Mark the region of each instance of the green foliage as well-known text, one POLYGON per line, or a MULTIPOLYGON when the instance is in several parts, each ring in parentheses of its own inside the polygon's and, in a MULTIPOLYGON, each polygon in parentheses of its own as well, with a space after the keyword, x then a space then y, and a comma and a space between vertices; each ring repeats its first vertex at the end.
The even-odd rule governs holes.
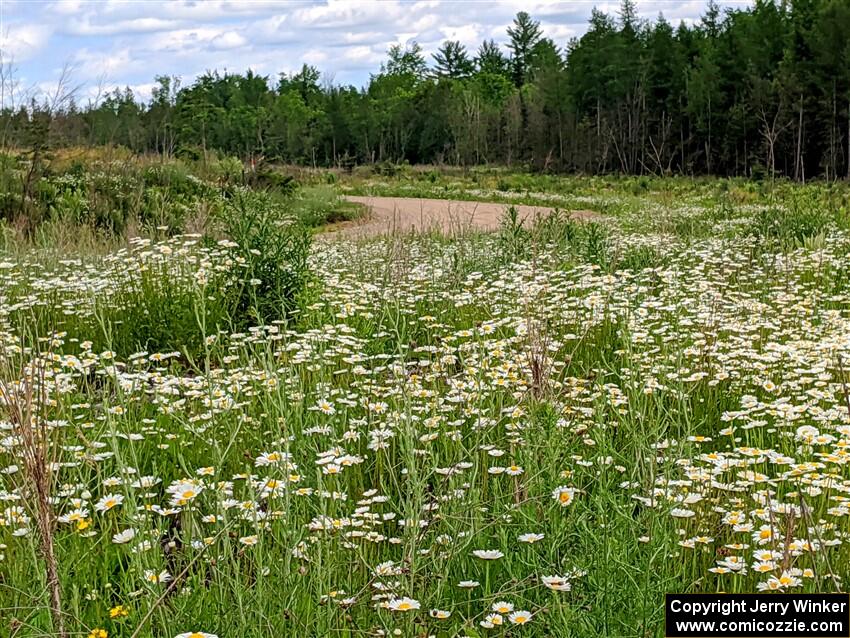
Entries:
POLYGON ((792 192, 781 202, 774 202, 758 210, 753 219, 750 228, 750 234, 770 244, 777 244, 784 248, 793 248, 800 247, 826 230, 848 223, 846 213, 842 214, 842 209, 836 210, 827 199, 826 201, 820 192, 792 192))
POLYGON ((379 163, 374 166, 374 170, 375 174, 387 177, 395 177, 401 175, 405 169, 404 165, 387 160, 379 163))
MULTIPOLYGON (((177 352, 193 361, 204 357, 206 337, 230 328, 234 303, 229 293, 230 281, 223 276, 213 275, 200 284, 190 263, 169 258, 170 252, 152 252, 141 248, 130 256, 120 256, 126 267, 115 267, 116 262, 103 262, 103 281, 86 298, 72 302, 57 293, 32 307, 14 311, 10 316, 10 322, 29 338, 61 332, 76 340, 89 340, 97 351, 111 351, 124 358, 138 352, 177 352)), ((21 282, 20 290, 10 291, 13 296, 24 293, 28 280, 21 282)))
POLYGON ((241 184, 244 178, 244 166, 242 162, 239 158, 231 156, 224 156, 207 161, 205 169, 211 180, 223 185, 234 185, 241 184))
MULTIPOLYGON (((35 336, 63 330, 74 338, 91 340, 99 350, 113 350, 124 358, 138 351, 179 352, 195 362, 205 356, 208 338, 222 331, 244 329, 252 325, 291 320, 298 305, 309 276, 307 260, 311 243, 311 234, 291 210, 292 201, 271 194, 238 188, 216 213, 219 229, 227 238, 218 253, 227 252, 234 265, 232 273, 211 269, 199 276, 194 272, 194 260, 171 259, 172 248, 147 249, 147 240, 140 241, 138 249, 125 258, 126 266, 116 266, 114 260, 104 267, 104 281, 85 302, 89 312, 66 312, 67 305, 57 298, 11 314, 12 324, 35 336)), ((55 223, 71 228, 84 228, 67 207, 55 223)), ((145 195, 152 200, 163 192, 159 187, 150 186, 145 195)), ((53 199, 58 203, 74 192, 69 188, 53 199)))
POLYGON ((466 77, 472 74, 474 67, 473 63, 470 59, 464 45, 457 41, 446 41, 433 56, 435 63, 435 67, 434 72, 437 77, 446 78, 458 79, 466 77))
POLYGON ((605 268, 611 266, 612 252, 609 230, 601 223, 597 222, 589 222, 580 224, 578 233, 574 234, 571 242, 580 258, 591 263, 605 268))
MULTIPOLYGON (((847 151, 848 99, 850 92, 850 10, 844 0, 809 0, 800 3, 770 0, 723 12, 710 3, 700 21, 674 27, 662 17, 652 22, 640 20, 636 5, 627 1, 617 17, 594 9, 584 34, 568 44, 545 37, 539 21, 520 11, 508 29, 504 51, 493 39, 481 43, 473 59, 458 41, 445 41, 437 50, 431 70, 418 44, 394 45, 365 87, 321 85, 319 70, 308 65, 274 79, 254 73, 207 72, 183 88, 175 78, 159 77, 149 104, 141 104, 129 90, 111 92, 99 105, 81 110, 0 110, 0 126, 9 145, 27 149, 33 170, 21 189, 29 196, 47 150, 64 145, 111 145, 210 165, 220 155, 260 163, 264 160, 321 167, 346 167, 378 163, 385 174, 392 163, 529 166, 540 172, 612 173, 660 177, 675 173, 743 176, 770 185, 778 176, 805 182, 819 175, 831 181, 850 176, 850 155, 847 151)), ((227 166, 220 180, 239 184, 239 172, 227 166)))
POLYGON ((523 226, 523 221, 519 215, 518 209, 514 206, 509 206, 501 218, 498 237, 501 256, 503 260, 510 262, 516 261, 527 257, 530 249, 530 233, 523 226))
POLYGON ((138 351, 155 352, 180 352, 194 362, 204 358, 205 338, 231 327, 233 306, 225 281, 216 279, 201 287, 193 285, 190 279, 172 271, 170 265, 163 261, 136 272, 127 272, 125 277, 117 283, 112 294, 96 300, 93 315, 98 324, 94 331, 87 331, 84 325, 71 332, 80 336, 95 335, 94 343, 103 350, 112 350, 124 358, 138 351))
MULTIPOLYGON (((846 310, 850 296, 846 185, 778 183, 768 189, 736 180, 573 178, 412 168, 399 178, 373 177, 368 187, 556 204, 553 214, 523 220, 511 205, 498 232, 425 233, 315 242, 305 284, 258 285, 301 267, 310 235, 298 225, 300 198, 333 201, 322 171, 292 197, 231 184, 204 197, 223 193, 212 236, 133 241, 96 258, 82 243, 65 247, 58 258, 9 239, 0 269, 2 351, 7 361, 34 362, 6 377, 6 407, 37 378, 47 391, 37 414, 50 442, 55 551, 69 634, 85 636, 100 626, 112 636, 169 636, 195 631, 247 638, 376 634, 414 636, 654 636, 662 630, 664 591, 752 591, 772 587, 805 593, 841 590, 850 564, 843 503, 816 482, 847 490, 846 310), (790 212, 786 230, 750 233, 762 209, 790 212), (778 236, 804 241, 782 260, 753 258, 752 246, 777 247, 778 236), (602 221, 578 221, 567 212, 581 207, 606 212, 602 221), (531 616, 491 616, 504 602, 531 616), (394 611, 391 606, 409 595, 411 609, 394 611), (788 564, 755 568, 781 556, 788 564), (496 191, 501 180, 521 188, 496 191)), ((0 582, 6 623, 29 635, 54 635, 35 518, 22 477, 27 450, 16 441, 21 426, 12 415, 0 451, 0 489, 9 498, 1 516, 0 582)), ((87 170, 74 169, 39 184, 54 202, 88 185, 87 170)), ((45 234, 63 226, 81 242, 83 230, 58 213, 36 228, 45 234)), ((170 194, 170 179, 145 188, 170 194)), ((341 177, 342 189, 363 177, 341 177)))
POLYGON ((618 270, 630 270, 636 272, 649 268, 657 268, 665 265, 667 260, 664 257, 657 249, 651 246, 645 245, 643 246, 635 246, 629 247, 617 256, 615 267, 618 270))
POLYGON ((11 154, 7 153, 0 153, 0 219, 8 220, 12 218, 20 205, 21 197, 21 184, 19 162, 18 158, 11 154))
POLYGON ((532 20, 528 13, 521 11, 517 15, 512 24, 507 30, 510 41, 508 45, 512 53, 511 63, 514 80, 518 87, 523 86, 527 81, 532 69, 535 48, 541 40, 542 34, 539 22, 532 20))
MULTIPOLYGON (((312 227, 354 219, 360 212, 359 207, 344 201, 332 186, 321 187, 301 186, 292 175, 271 164, 247 172, 239 159, 227 156, 211 157, 208 162, 172 161, 151 161, 131 155, 120 160, 92 159, 54 162, 32 186, 27 208, 28 232, 35 233, 41 224, 61 222, 76 225, 118 237, 140 233, 155 235, 162 232, 172 235, 187 231, 215 234, 214 221, 230 193, 241 188, 266 192, 270 198, 289 207, 304 225, 312 227)), ((0 158, 0 186, 7 190, 0 192, 0 218, 11 222, 19 219, 22 200, 21 175, 25 162, 12 155, 5 155, 0 158)))
POLYGON ((559 254, 570 256, 575 260, 587 262, 606 268, 612 265, 613 249, 610 239, 610 234, 603 224, 595 222, 586 222, 574 220, 567 214, 557 209, 550 214, 531 220, 521 220, 517 207, 509 206, 502 218, 498 239, 502 259, 509 262, 528 259, 536 254, 554 250, 559 254))
POLYGON ((292 176, 283 174, 269 168, 258 171, 252 181, 252 186, 283 195, 292 195, 298 189, 298 183, 292 176))
POLYGON ((326 185, 305 186, 296 192, 289 201, 292 211, 303 224, 309 227, 316 228, 329 224, 354 220, 360 215, 361 209, 360 205, 345 201, 333 186, 326 185))
POLYGON ((510 263, 553 252, 575 263, 590 263, 609 271, 624 270, 638 271, 663 265, 667 260, 654 248, 647 245, 638 245, 622 248, 612 239, 610 229, 602 223, 590 221, 580 221, 557 209, 550 214, 523 223, 515 206, 509 206, 502 218, 498 235, 499 256, 502 262, 510 263))
POLYGON ((312 239, 307 229, 293 214, 284 201, 265 193, 236 190, 223 208, 222 221, 226 234, 235 243, 237 257, 244 268, 237 296, 235 317, 241 325, 263 324, 287 320, 296 308, 300 296, 305 287, 308 270, 307 260, 312 239))

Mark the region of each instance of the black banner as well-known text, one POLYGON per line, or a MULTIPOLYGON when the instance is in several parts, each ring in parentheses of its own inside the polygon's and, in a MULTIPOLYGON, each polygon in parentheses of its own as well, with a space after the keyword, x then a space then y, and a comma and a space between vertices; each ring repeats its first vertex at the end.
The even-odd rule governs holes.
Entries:
POLYGON ((665 634, 667 638, 772 638, 776 637, 793 638, 850 638, 850 594, 755 594, 667 594, 665 602, 665 634))

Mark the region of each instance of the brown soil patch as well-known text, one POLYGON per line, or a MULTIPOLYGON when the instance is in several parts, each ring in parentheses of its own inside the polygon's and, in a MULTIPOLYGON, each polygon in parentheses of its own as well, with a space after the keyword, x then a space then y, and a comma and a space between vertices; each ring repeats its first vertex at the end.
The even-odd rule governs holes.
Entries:
MULTIPOLYGON (((393 197, 345 196, 346 200, 364 205, 370 213, 363 219, 346 225, 336 225, 331 231, 357 235, 372 235, 386 233, 439 230, 443 232, 462 232, 469 229, 492 230, 498 228, 502 216, 509 205, 502 203, 393 197)), ((550 214, 554 209, 550 207, 516 205, 521 219, 526 223, 536 217, 550 214)), ((599 218, 598 214, 591 210, 570 211, 571 218, 579 219, 599 218)))

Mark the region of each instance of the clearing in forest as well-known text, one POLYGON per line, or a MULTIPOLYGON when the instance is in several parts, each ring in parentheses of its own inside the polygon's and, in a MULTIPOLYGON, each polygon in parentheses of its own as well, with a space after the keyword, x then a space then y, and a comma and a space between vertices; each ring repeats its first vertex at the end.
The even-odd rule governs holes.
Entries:
MULTIPOLYGON (((396 197, 346 196, 347 201, 364 205, 368 210, 368 214, 359 224, 345 225, 343 229, 355 234, 371 235, 397 231, 406 232, 416 230, 464 231, 468 229, 491 230, 498 228, 503 215, 510 204, 488 202, 396 197)), ((555 209, 551 207, 523 205, 514 205, 523 221, 551 214, 555 209)), ((577 219, 590 219, 598 216, 593 210, 570 211, 570 216, 577 219)))

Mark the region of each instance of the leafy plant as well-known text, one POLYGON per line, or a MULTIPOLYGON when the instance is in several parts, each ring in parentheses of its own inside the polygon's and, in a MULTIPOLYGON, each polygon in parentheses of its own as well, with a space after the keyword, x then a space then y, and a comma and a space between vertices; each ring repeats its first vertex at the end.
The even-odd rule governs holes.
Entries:
POLYGON ((750 227, 750 233, 765 242, 778 244, 784 248, 794 248, 804 245, 806 241, 820 234, 826 229, 836 225, 837 220, 836 211, 816 193, 802 192, 791 192, 783 205, 774 203, 759 210, 756 214, 750 227))
POLYGON ((222 218, 225 232, 235 244, 235 252, 244 268, 237 295, 237 320, 244 325, 251 320, 262 323, 286 319, 295 308, 299 296, 304 288, 308 271, 307 262, 311 241, 310 234, 303 224, 293 215, 285 201, 264 193, 256 193, 241 189, 236 191, 223 209, 222 218))
POLYGON ((509 206, 501 218, 498 238, 500 253, 503 260, 509 262, 515 261, 528 257, 530 244, 530 234, 523 226, 518 209, 514 206, 509 206))

